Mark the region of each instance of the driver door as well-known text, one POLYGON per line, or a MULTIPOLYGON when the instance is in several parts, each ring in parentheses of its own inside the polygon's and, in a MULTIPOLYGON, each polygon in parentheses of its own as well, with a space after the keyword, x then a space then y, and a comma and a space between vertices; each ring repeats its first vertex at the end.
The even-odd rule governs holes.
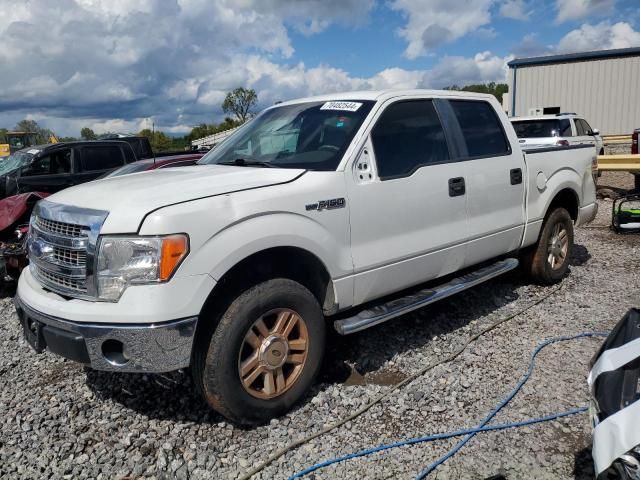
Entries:
POLYGON ((359 304, 453 272, 461 268, 465 261, 465 243, 468 238, 468 222, 464 178, 466 174, 464 163, 454 161, 433 99, 412 99, 392 102, 382 111, 346 177, 350 210, 352 256, 355 270, 354 293, 354 304, 359 304))
POLYGON ((71 148, 61 148, 35 158, 34 161, 22 169, 17 180, 19 193, 37 191, 50 193, 54 193, 72 185, 72 166, 73 156, 71 148))

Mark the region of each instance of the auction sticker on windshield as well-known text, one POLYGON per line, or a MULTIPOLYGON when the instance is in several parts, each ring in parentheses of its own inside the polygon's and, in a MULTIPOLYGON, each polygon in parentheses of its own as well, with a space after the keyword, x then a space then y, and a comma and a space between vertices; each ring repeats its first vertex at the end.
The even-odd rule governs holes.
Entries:
POLYGON ((339 101, 334 101, 330 102, 325 102, 319 110, 335 110, 355 112, 362 106, 362 103, 357 102, 339 101))

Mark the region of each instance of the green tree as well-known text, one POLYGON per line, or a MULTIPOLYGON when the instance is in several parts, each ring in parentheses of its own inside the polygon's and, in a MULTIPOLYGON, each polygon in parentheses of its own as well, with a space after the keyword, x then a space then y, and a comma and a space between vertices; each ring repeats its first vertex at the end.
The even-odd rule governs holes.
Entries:
POLYGON ((255 90, 251 89, 246 89, 242 87, 238 87, 231 92, 228 92, 222 104, 222 108, 224 112, 233 114, 240 123, 244 123, 251 115, 251 110, 256 104, 258 99, 255 90))
POLYGON ((215 123, 209 124, 203 123, 192 128, 191 132, 183 139, 187 142, 198 139, 220 132, 234 128, 243 123, 230 117, 226 117, 223 122, 216 124, 215 123))
POLYGON ((215 132, 213 133, 216 133, 235 128, 242 124, 242 122, 233 119, 229 117, 225 117, 224 121, 220 123, 215 127, 215 132))
POLYGON ((7 137, 6 135, 8 131, 6 128, 0 128, 0 144, 4 144, 7 143, 7 137))
POLYGON ((83 127, 80 132, 81 138, 84 140, 96 140, 97 138, 96 134, 95 133, 91 128, 87 127, 83 127))
POLYGON ((479 93, 491 94, 495 96, 501 104, 502 102, 502 98, 504 94, 508 92, 508 84, 491 82, 486 84, 472 84, 461 87, 454 85, 443 88, 446 90, 465 91, 479 93))
POLYGON ((154 132, 149 129, 142 129, 138 135, 148 138, 152 148, 153 152, 158 152, 169 151, 173 149, 174 140, 163 132, 159 131, 154 132))
POLYGON ((15 127, 16 131, 32 133, 36 135, 36 143, 49 143, 50 137, 54 134, 52 130, 41 127, 36 121, 32 120, 24 119, 17 123, 15 127))

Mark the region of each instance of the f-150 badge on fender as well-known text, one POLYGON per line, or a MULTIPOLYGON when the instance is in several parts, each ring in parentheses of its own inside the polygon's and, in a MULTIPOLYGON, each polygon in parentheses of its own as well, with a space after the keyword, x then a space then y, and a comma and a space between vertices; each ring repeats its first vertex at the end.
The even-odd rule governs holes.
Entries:
POLYGON ((340 208, 344 208, 346 204, 345 198, 335 198, 337 199, 323 200, 316 202, 318 203, 309 204, 305 207, 307 211, 315 210, 318 211, 336 209, 340 208))

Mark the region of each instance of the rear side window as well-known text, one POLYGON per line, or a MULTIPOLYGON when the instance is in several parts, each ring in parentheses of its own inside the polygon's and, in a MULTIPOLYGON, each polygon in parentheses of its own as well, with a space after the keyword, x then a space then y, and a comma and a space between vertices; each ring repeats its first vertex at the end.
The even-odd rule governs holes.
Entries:
POLYGON ((488 102, 482 101, 450 100, 450 104, 456 116, 466 144, 469 157, 495 156, 510 154, 510 147, 503 130, 502 125, 492 106, 488 102))
POLYGON ((386 108, 378 120, 371 134, 379 176, 382 179, 386 179, 410 175, 421 166, 448 161, 450 157, 443 129, 438 116, 431 100, 415 100, 395 103, 386 108))
POLYGON ((119 146, 104 145, 102 146, 89 146, 83 148, 82 157, 82 166, 84 171, 92 171, 105 170, 121 166, 125 163, 123 159, 122 151, 119 146))

